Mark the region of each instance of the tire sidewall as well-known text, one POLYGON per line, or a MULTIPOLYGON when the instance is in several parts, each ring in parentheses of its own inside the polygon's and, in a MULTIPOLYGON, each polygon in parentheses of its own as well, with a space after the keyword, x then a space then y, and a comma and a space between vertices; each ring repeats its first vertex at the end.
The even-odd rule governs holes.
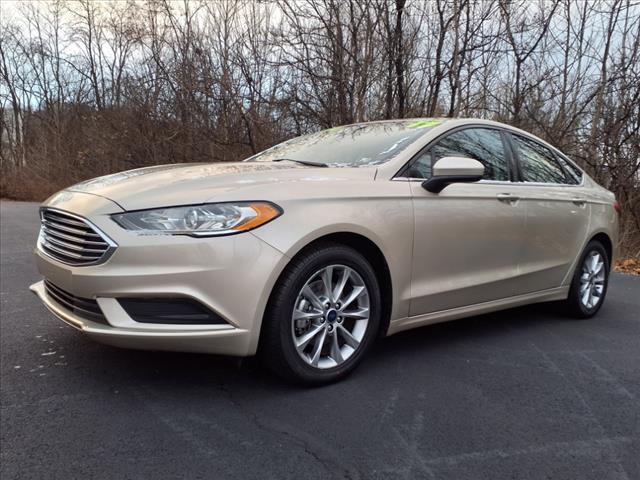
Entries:
POLYGON ((293 266, 292 282, 286 282, 281 287, 282 300, 274 313, 272 320, 278 322, 279 340, 284 358, 296 377, 308 383, 326 383, 337 380, 343 377, 356 367, 363 355, 369 350, 377 335, 380 323, 381 305, 381 298, 379 285, 374 271, 366 259, 356 251, 346 246, 335 246, 319 250, 303 258, 293 266), (330 265, 343 265, 353 269, 362 277, 368 291, 370 314, 367 330, 359 347, 345 362, 335 367, 324 369, 315 368, 307 364, 299 355, 294 345, 291 333, 292 312, 300 290, 313 274, 330 265))

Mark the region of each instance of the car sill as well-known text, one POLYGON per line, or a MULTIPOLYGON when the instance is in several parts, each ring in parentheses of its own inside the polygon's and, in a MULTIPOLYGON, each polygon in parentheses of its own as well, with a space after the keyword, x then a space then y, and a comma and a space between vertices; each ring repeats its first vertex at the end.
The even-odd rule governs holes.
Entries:
POLYGON ((569 285, 541 291, 539 291, 525 294, 456 308, 452 309, 414 316, 402 318, 391 322, 387 335, 392 335, 399 332, 413 328, 483 314, 533 303, 560 300, 566 299, 569 291, 569 285))

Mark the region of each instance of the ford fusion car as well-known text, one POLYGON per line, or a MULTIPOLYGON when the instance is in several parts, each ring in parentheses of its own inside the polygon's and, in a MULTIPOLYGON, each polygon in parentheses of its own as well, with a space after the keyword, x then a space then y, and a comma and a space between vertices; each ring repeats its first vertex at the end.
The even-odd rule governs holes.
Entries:
POLYGON ((617 242, 618 208, 615 198, 554 147, 521 130, 495 122, 469 119, 413 119, 356 124, 333 128, 283 142, 242 162, 169 165, 138 169, 85 181, 51 196, 41 207, 41 228, 35 255, 43 280, 30 287, 54 315, 97 341, 122 347, 249 356, 259 353, 278 374, 313 385, 338 380, 356 368, 376 338, 421 326, 536 302, 559 301, 576 317, 592 317, 602 306, 617 242))

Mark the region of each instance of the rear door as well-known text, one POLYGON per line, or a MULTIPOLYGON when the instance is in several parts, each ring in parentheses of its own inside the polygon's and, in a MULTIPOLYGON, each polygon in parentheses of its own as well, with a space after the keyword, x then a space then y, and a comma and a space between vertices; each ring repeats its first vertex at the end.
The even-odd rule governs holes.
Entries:
POLYGON ((512 296, 517 293, 513 281, 518 275, 518 259, 522 252, 525 234, 525 211, 514 192, 510 154, 502 130, 483 126, 458 129, 438 139, 417 156, 402 175, 411 180, 415 219, 410 316, 451 309, 512 296), (423 180, 430 177, 432 165, 439 159, 446 156, 462 156, 479 160, 485 167, 485 177, 481 182, 452 184, 436 195, 420 186, 423 180))
POLYGON ((515 191, 526 212, 526 228, 525 247, 519 262, 521 273, 519 280, 520 288, 528 292, 532 292, 557 287, 561 285, 586 239, 589 225, 590 208, 582 185, 582 174, 577 168, 542 144, 531 138, 521 135, 511 133, 508 135, 519 170, 519 182, 515 183, 515 191))

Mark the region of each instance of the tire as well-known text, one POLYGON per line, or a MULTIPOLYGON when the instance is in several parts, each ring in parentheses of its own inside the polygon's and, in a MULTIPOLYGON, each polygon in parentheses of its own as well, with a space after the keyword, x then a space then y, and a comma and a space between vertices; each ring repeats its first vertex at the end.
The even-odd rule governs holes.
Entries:
POLYGON ((381 299, 380 288, 374 270, 364 256, 350 247, 336 243, 322 243, 303 251, 290 262, 274 287, 264 319, 259 351, 265 362, 273 372, 288 380, 309 385, 322 385, 342 379, 356 368, 375 340, 380 325, 381 299), (325 287, 328 278, 332 286, 328 291, 325 287), (338 298, 334 293, 341 293, 338 298))
POLYGON ((604 302, 607 290, 610 270, 610 260, 606 250, 600 242, 592 240, 585 248, 576 266, 572 280, 568 297, 564 303, 570 315, 576 318, 590 318, 596 314, 604 302), (593 264, 595 257, 597 264, 593 264), (590 292, 595 293, 590 297, 590 292), (590 302, 592 298, 594 303, 590 302))

